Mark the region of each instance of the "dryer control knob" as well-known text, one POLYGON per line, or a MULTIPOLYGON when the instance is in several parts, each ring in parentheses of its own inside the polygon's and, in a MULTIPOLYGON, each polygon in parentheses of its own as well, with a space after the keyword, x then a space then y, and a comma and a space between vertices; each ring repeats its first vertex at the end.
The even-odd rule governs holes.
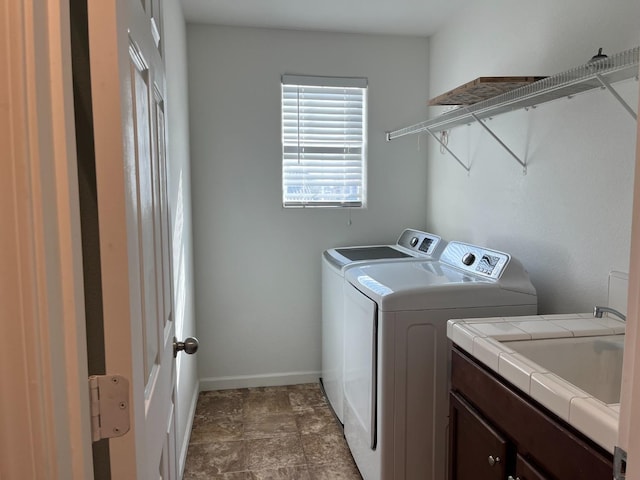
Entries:
POLYGON ((417 244, 419 240, 419 238, 417 237, 412 237, 410 241, 410 243, 411 247, 415 247, 417 244))
POLYGON ((463 257, 462 259, 462 263, 467 266, 469 266, 473 264, 476 258, 474 254, 470 253, 466 253, 463 257))

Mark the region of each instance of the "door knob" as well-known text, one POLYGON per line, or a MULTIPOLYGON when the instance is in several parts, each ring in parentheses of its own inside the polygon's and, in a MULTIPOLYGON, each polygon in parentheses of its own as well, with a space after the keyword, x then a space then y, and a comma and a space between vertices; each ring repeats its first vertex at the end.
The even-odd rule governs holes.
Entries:
POLYGON ((493 467, 495 464, 500 463, 501 460, 500 457, 493 457, 491 454, 488 458, 488 462, 491 467, 493 467))
POLYGON ((177 341, 177 337, 174 337, 173 346, 173 352, 174 358, 177 357, 178 352, 183 351, 187 354, 191 355, 192 354, 196 353, 198 349, 199 343, 197 339, 193 337, 188 337, 182 342, 177 341))

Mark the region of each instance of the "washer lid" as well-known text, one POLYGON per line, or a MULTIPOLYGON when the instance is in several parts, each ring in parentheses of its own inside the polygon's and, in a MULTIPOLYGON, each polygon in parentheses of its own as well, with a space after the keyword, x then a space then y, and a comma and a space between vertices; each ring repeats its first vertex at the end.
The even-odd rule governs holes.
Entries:
POLYGON ((369 247, 358 247, 336 248, 334 251, 351 261, 370 260, 385 259, 404 258, 413 256, 390 246, 371 246, 369 247))
POLYGON ((353 246, 327 249, 322 256, 336 268, 341 269, 357 262, 364 263, 385 260, 410 259, 425 259, 438 258, 445 244, 438 235, 411 229, 405 229, 394 245, 375 245, 353 246))
POLYGON ((511 272, 496 280, 472 274, 440 262, 406 262, 384 263, 356 266, 346 271, 345 277, 354 287, 377 303, 380 309, 385 311, 414 310, 509 305, 536 304, 536 291, 529 281, 527 274, 518 262, 514 261, 509 264, 508 268, 511 272))

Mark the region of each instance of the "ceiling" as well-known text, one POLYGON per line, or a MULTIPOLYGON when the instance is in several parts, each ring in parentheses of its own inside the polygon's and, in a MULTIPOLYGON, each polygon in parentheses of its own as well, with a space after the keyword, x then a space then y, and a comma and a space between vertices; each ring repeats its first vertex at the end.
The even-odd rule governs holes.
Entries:
POLYGON ((187 22, 223 25, 340 32, 429 36, 436 32, 443 22, 471 0, 278 0, 182 0, 187 22))

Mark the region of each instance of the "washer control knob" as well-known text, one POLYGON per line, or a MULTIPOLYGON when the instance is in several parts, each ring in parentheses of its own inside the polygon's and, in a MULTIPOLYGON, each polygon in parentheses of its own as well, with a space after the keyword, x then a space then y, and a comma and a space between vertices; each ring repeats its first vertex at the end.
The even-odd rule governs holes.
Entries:
POLYGON ((474 254, 470 253, 466 253, 463 257, 462 259, 462 263, 467 266, 469 266, 473 264, 476 258, 474 254))
POLYGON ((410 243, 411 247, 415 247, 418 244, 419 238, 414 236, 414 237, 411 238, 410 243))

